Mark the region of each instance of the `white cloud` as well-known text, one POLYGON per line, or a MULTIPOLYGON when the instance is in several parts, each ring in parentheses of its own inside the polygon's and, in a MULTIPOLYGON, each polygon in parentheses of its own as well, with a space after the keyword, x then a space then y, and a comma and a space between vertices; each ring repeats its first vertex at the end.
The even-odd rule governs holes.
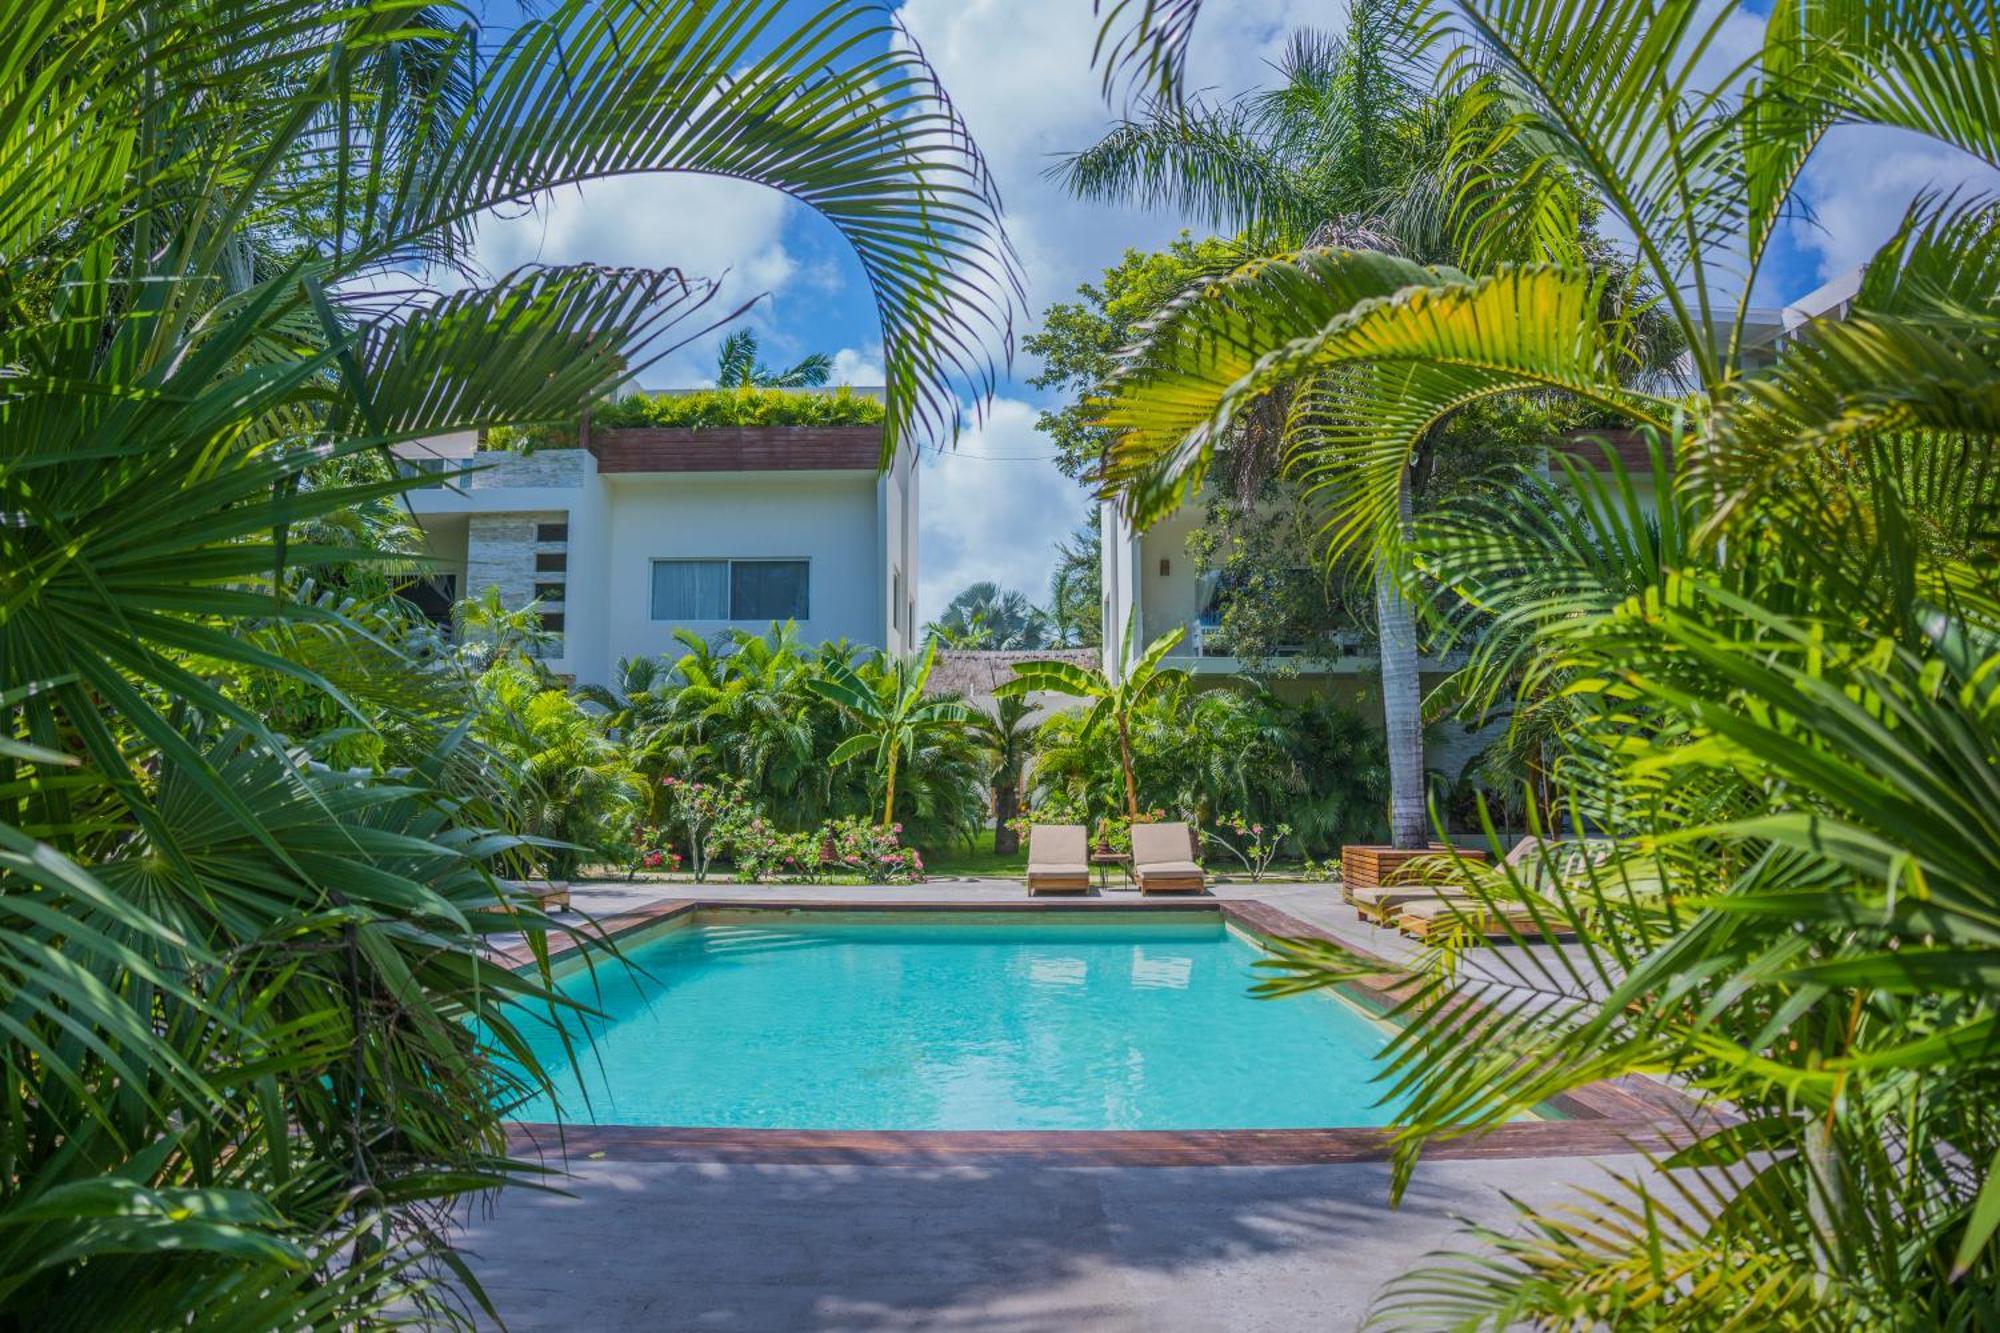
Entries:
POLYGON ((497 273, 524 263, 596 263, 625 266, 678 268, 690 278, 725 278, 724 294, 739 302, 786 285, 800 268, 783 243, 784 226, 796 203, 775 190, 738 181, 686 174, 644 174, 609 178, 554 192, 509 215, 489 214, 479 222, 476 246, 482 264, 497 273))
POLYGON ((850 347, 840 348, 832 358, 831 384, 862 387, 882 386, 886 381, 882 348, 877 345, 864 350, 850 347))
POLYGON ((1865 262, 1893 233, 1912 200, 1925 190, 2000 191, 2000 174, 1961 151, 1906 131, 1868 127, 1841 127, 1828 134, 1802 176, 1801 195, 1813 210, 1814 221, 1793 223, 1793 238, 1802 248, 1818 256, 1820 279, 1833 278, 1865 262))
POLYGON ((920 620, 932 620, 962 587, 989 578, 1041 602, 1055 567, 1057 543, 1087 517, 1089 494, 1044 459, 1054 451, 1034 426, 1037 408, 1018 399, 1000 398, 991 403, 982 422, 968 429, 955 446, 923 457, 919 494, 921 550, 918 595, 920 620))

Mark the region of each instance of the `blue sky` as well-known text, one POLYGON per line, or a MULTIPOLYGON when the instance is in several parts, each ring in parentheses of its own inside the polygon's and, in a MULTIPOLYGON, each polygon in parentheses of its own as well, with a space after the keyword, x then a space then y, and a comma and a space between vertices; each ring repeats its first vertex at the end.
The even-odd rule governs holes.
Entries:
MULTIPOLYGON (((818 215, 772 191, 733 182, 680 176, 601 182, 481 229, 480 258, 494 272, 531 260, 677 266, 690 274, 722 276, 731 305, 764 294, 746 318, 775 361, 822 349, 836 356, 837 376, 857 384, 881 382, 880 337, 866 283, 842 240, 818 215)), ((997 175, 1030 290, 1017 335, 1132 246, 1162 245, 1184 225, 1176 216, 1077 204, 1041 177, 1054 156, 1092 143, 1111 121, 1087 58, 1094 32, 1090 0, 904 0, 901 17, 937 70, 997 175)), ((983 421, 946 454, 926 456, 923 479, 920 615, 928 619, 963 584, 986 577, 1043 597, 1056 541, 1084 517, 1087 497, 1046 462, 1051 447, 1032 427, 1042 396, 1023 382, 1034 367, 1019 355, 983 421)), ((1913 195, 1931 186, 2000 185, 1956 152, 1892 133, 1849 130, 1831 136, 1800 183, 1814 217, 1790 225, 1759 285, 1759 302, 1781 305, 1860 262, 1887 236, 1913 195)), ((1191 83, 1225 94, 1258 85, 1292 29, 1340 26, 1345 0, 1212 0, 1200 21, 1190 60, 1191 83)), ((676 353, 647 376, 649 386, 693 386, 711 378, 717 335, 676 353)), ((1747 12, 1731 20, 1717 62, 1752 49, 1762 20, 1747 12)), ((820 0, 797 0, 804 13, 820 0)))

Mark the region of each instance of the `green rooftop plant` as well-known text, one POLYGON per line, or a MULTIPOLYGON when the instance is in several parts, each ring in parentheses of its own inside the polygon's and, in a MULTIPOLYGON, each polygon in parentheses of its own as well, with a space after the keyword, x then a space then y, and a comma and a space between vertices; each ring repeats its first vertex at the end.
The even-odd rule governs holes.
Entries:
MULTIPOLYGON (((826 392, 751 385, 683 393, 642 393, 600 402, 591 409, 592 426, 599 428, 649 427, 687 429, 746 427, 820 427, 881 425, 886 419, 886 406, 880 399, 855 393, 845 385, 826 392)), ((573 416, 552 423, 500 427, 486 432, 485 448, 525 451, 541 448, 573 448, 579 444, 579 421, 573 416)))
POLYGON ((764 426, 853 426, 882 424, 886 416, 883 402, 854 392, 845 385, 829 391, 812 391, 752 385, 684 393, 635 394, 593 407, 592 424, 607 427, 647 426, 677 428, 764 426))

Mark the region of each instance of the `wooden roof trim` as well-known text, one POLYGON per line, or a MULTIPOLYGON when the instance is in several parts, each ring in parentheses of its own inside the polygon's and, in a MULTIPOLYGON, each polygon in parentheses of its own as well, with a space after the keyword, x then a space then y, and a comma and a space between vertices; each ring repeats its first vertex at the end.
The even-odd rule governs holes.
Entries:
POLYGON ((829 427, 737 427, 693 429, 649 427, 591 428, 586 445, 597 460, 599 474, 822 470, 878 470, 882 445, 881 425, 829 427))

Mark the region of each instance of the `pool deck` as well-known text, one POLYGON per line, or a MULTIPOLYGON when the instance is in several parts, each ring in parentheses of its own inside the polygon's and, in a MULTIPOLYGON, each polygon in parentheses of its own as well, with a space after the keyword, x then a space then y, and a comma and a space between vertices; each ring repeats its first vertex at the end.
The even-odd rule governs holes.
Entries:
MULTIPOLYGON (((1588 1135, 1557 1150, 1426 1160, 1399 1209, 1388 1208, 1386 1162, 1305 1154, 1190 1150, 1197 1165, 1165 1165, 1156 1153, 1008 1151, 1006 1136, 987 1136, 989 1151, 930 1151, 922 1136, 857 1136, 749 1153, 722 1132, 710 1148, 684 1130, 662 1145, 640 1130, 593 1137, 586 1127, 569 1140, 563 1196, 516 1189, 470 1209, 465 1240, 474 1269, 511 1329, 948 1330, 1272 1330, 1356 1328, 1379 1286, 1430 1250, 1450 1245, 1464 1219, 1505 1227, 1512 1212, 1504 1197, 1554 1200, 1570 1185, 1601 1183, 1605 1167, 1643 1170, 1643 1158, 1617 1152, 1615 1136, 1588 1135)), ((910 887, 754 886, 641 883, 577 885, 575 906, 597 918, 623 917, 665 900, 824 903, 1023 903, 1026 893, 1016 881, 939 881, 910 887)), ((1382 958, 1408 953, 1400 935, 1361 924, 1328 885, 1217 885, 1217 899, 1255 899, 1382 958)))

